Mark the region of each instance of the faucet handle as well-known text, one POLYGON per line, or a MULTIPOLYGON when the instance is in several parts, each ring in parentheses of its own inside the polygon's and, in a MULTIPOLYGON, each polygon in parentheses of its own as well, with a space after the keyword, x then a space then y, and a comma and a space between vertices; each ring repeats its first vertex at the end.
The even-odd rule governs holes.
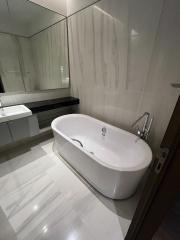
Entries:
POLYGON ((138 129, 137 134, 141 139, 144 135, 144 132, 140 130, 139 131, 138 129))

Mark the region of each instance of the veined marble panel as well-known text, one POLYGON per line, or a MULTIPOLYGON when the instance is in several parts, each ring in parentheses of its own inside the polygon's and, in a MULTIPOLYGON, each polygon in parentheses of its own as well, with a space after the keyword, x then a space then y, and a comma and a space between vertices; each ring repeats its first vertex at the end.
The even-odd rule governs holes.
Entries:
POLYGON ((66 0, 66 6, 67 10, 66 12, 66 16, 69 16, 84 8, 89 6, 98 1, 99 0, 66 0))
POLYGON ((45 90, 61 88, 69 88, 69 68, 68 53, 67 36, 67 32, 66 19, 37 34, 31 38, 26 38, 12 35, 8 34, 0 33, 0 76, 4 87, 6 92, 17 92, 45 90))
POLYGON ((36 74, 35 69, 32 52, 31 42, 29 38, 19 38, 19 44, 21 53, 20 58, 20 64, 23 77, 23 78, 25 85, 25 90, 28 91, 33 91, 35 87, 34 87, 36 79, 36 74))
POLYGON ((129 0, 129 40, 128 65, 127 88, 129 89, 141 91, 144 89, 144 86, 148 78, 149 70, 150 66, 158 29, 164 0, 129 0))
POLYGON ((65 88, 69 87, 69 73, 68 54, 67 37, 67 33, 66 20, 64 20, 37 34, 31 38, 32 49, 33 57, 33 61, 35 69, 36 75, 36 79, 34 83, 34 89, 36 90, 40 89, 42 90, 46 89, 65 88))
POLYGON ((32 91, 34 88, 35 77, 35 73, 32 56, 32 52, 30 39, 9 34, 0 33, 0 74, 3 84, 6 93, 7 92, 16 92, 32 91))
POLYGON ((24 104, 22 103, 41 101, 51 99, 53 99, 63 97, 69 97, 70 95, 70 89, 68 88, 66 89, 59 89, 43 91, 39 91, 26 93, 22 93, 6 94, 2 96, 1 95, 1 100, 2 100, 4 105, 8 106, 9 105, 24 104))
POLYGON ((150 144, 153 149, 157 149, 164 134, 179 95, 179 90, 171 88, 171 82, 180 82, 179 78, 180 74, 178 65, 180 56, 179 47, 179 27, 180 15, 178 14, 179 4, 179 0, 151 0, 153 1, 131 0, 102 0, 96 4, 68 18, 69 30, 70 58, 71 82, 71 92, 73 96, 80 98, 80 111, 131 131, 131 125, 138 117, 146 111, 150 112, 154 117, 153 126, 150 137, 150 144))
POLYGON ((24 87, 23 77, 21 69, 21 57, 20 59, 21 53, 20 48, 19 37, 14 36, 9 34, 0 33, 0 76, 3 83, 4 89, 9 92, 12 91, 25 91, 25 85, 24 87))

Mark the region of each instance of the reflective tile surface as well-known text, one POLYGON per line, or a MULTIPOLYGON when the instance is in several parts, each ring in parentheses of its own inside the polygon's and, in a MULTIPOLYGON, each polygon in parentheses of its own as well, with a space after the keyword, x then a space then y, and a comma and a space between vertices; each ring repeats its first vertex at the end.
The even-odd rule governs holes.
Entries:
POLYGON ((52 149, 53 141, 52 139, 29 149, 22 149, 17 152, 11 153, 8 156, 0 157, 1 162, 0 167, 0 240, 37 240, 41 239, 56 240, 113 240, 122 240, 126 234, 136 207, 139 197, 138 193, 130 199, 121 201, 115 201, 105 198, 86 183, 65 164, 64 160, 57 156, 52 149))
POLYGON ((125 0, 101 0, 95 4, 75 14, 68 18, 69 43, 70 55, 71 77, 71 95, 80 99, 80 112, 94 117, 126 130, 132 131, 131 125, 140 115, 147 111, 151 113, 154 117, 150 139, 150 145, 154 150, 158 149, 163 137, 179 95, 179 90, 171 87, 171 83, 180 83, 180 70, 179 66, 180 58, 180 50, 179 46, 180 38, 180 0, 133 0, 129 1, 125 0))

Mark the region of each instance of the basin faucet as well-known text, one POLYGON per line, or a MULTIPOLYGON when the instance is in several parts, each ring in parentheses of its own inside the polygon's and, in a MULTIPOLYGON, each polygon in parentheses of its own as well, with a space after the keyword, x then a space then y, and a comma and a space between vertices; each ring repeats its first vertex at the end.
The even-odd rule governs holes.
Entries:
POLYGON ((153 117, 151 117, 150 113, 146 112, 136 120, 132 125, 133 128, 139 121, 141 121, 144 117, 144 123, 142 129, 138 129, 137 134, 139 137, 145 140, 147 140, 149 135, 149 131, 150 132, 153 120, 153 117))

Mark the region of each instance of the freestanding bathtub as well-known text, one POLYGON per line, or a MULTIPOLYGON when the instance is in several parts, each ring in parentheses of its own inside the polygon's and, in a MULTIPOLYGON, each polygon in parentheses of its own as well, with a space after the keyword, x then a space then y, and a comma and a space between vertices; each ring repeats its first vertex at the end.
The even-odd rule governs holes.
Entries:
POLYGON ((59 154, 95 188, 104 195, 113 199, 124 199, 130 197, 135 191, 141 179, 152 160, 152 152, 149 146, 135 135, 123 130, 88 116, 80 114, 72 114, 59 117, 52 122, 52 127, 55 139, 55 151, 59 154))

